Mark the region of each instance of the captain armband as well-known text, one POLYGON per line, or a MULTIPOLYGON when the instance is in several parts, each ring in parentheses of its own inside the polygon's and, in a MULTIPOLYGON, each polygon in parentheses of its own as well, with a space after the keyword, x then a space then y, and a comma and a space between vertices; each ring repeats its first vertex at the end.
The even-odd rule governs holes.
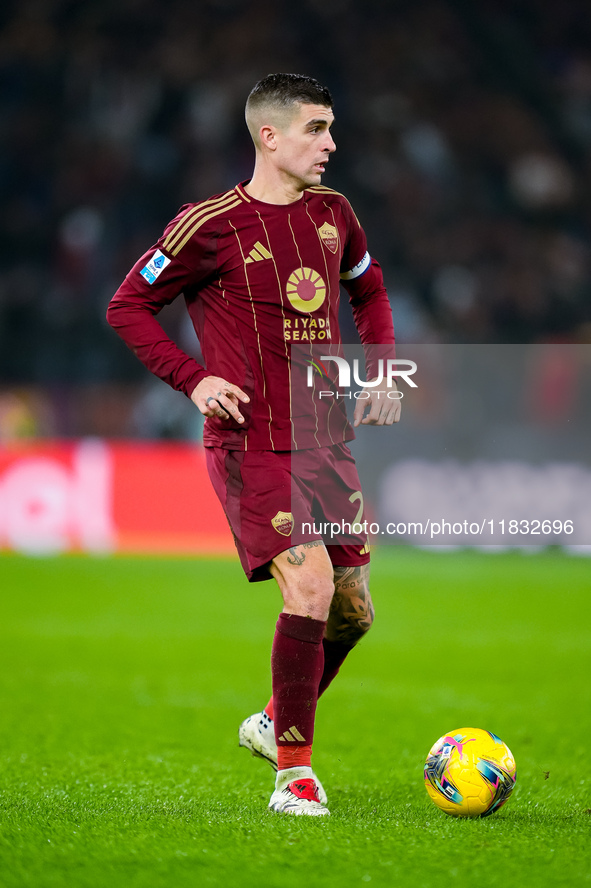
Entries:
POLYGON ((366 252, 361 261, 350 270, 349 271, 340 273, 340 279, 344 281, 349 281, 359 277, 371 266, 371 258, 369 252, 366 252))

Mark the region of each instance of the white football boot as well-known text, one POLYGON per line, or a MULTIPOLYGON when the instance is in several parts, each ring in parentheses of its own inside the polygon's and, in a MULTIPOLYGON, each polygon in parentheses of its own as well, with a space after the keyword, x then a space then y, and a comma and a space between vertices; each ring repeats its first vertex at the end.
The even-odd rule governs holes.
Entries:
POLYGON ((276 786, 269 803, 269 809, 277 813, 294 815, 323 816, 329 815, 330 811, 321 801, 319 795, 319 787, 316 776, 310 767, 295 767, 277 772, 276 786))
POLYGON ((252 715, 243 721, 239 728, 239 745, 251 751, 252 756, 263 758, 273 767, 277 771, 277 749, 274 732, 274 723, 264 711, 252 715))
MULTIPOLYGON (((264 711, 252 715, 243 721, 239 728, 239 745, 251 751, 251 755, 265 759, 277 772, 277 748, 275 738, 273 721, 264 711)), ((327 804, 327 796, 322 785, 317 777, 313 775, 317 785, 319 801, 323 805, 327 804)))

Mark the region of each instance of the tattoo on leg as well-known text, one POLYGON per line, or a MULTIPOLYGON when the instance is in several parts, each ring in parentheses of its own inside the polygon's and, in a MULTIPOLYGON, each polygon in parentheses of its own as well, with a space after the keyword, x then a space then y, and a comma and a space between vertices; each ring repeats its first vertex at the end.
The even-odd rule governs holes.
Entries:
POLYGON ((306 557, 304 552, 298 553, 297 548, 299 547, 290 547, 289 551, 291 554, 291 558, 288 554, 287 559, 287 563, 294 565, 300 565, 304 563, 306 557))
POLYGON ((332 602, 327 626, 326 635, 329 640, 338 641, 352 645, 356 644, 371 627, 374 616, 374 610, 368 586, 369 567, 365 565, 357 567, 338 567, 334 568, 335 586, 335 592, 332 602))
POLYGON ((287 559, 288 563, 297 566, 303 564, 306 558, 305 553, 301 550, 305 549, 309 549, 324 545, 323 541, 319 540, 315 540, 307 543, 301 544, 298 546, 290 547, 288 551, 291 553, 291 558, 288 554, 287 559))

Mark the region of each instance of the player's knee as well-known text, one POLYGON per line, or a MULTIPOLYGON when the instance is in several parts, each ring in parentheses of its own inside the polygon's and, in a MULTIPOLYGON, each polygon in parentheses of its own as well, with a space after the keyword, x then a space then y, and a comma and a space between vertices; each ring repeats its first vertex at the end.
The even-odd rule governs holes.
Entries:
POLYGON ((327 619, 335 588, 332 566, 325 547, 308 544, 300 547, 295 547, 277 557, 271 564, 270 569, 280 585, 286 611, 324 621, 327 619))
POLYGON ((315 619, 326 620, 328 615, 334 592, 334 584, 331 578, 325 575, 310 573, 294 581, 288 582, 283 589, 283 597, 285 606, 289 612, 310 616, 315 619))
POLYGON ((334 593, 334 583, 331 577, 324 574, 308 578, 306 582, 302 583, 300 591, 303 596, 317 603, 317 605, 328 613, 334 593))

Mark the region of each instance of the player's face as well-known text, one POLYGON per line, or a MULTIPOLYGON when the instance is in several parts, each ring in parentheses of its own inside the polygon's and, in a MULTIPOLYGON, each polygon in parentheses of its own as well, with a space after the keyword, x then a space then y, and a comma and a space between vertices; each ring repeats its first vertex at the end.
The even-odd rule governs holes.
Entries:
POLYGON ((331 109, 321 105, 300 104, 287 127, 278 134, 278 149, 275 160, 283 174, 290 178, 299 190, 314 185, 319 185, 330 155, 337 149, 329 130, 335 118, 331 109))

